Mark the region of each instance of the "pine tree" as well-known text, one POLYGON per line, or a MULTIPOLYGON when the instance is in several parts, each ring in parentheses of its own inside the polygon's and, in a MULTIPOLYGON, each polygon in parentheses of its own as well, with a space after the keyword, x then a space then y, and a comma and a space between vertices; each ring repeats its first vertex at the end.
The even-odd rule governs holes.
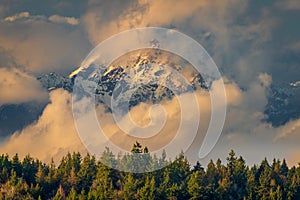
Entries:
POLYGON ((44 167, 41 162, 40 164, 39 162, 38 166, 38 170, 35 175, 36 183, 37 183, 41 186, 43 186, 45 182, 45 175, 46 177, 44 167))
POLYGON ((45 193, 55 194, 53 193, 55 193, 57 189, 59 184, 59 180, 58 173, 55 166, 54 161, 52 158, 49 166, 47 166, 47 170, 48 172, 46 176, 45 175, 44 180, 46 184, 46 188, 43 188, 45 193))
POLYGON ((271 179, 271 168, 270 168, 268 163, 266 159, 262 162, 262 163, 260 167, 263 171, 261 173, 259 177, 259 182, 258 197, 262 198, 260 199, 265 199, 269 198, 269 191, 271 179))
POLYGON ((84 158, 81 165, 80 169, 78 173, 78 176, 80 180, 79 188, 80 190, 83 189, 87 192, 91 186, 93 181, 95 178, 97 172, 97 168, 95 158, 94 156, 90 156, 88 153, 84 158))
POLYGON ((286 176, 287 176, 288 171, 288 167, 286 163, 286 161, 284 158, 283 161, 280 167, 280 174, 286 176))
POLYGON ((279 185, 276 190, 276 200, 282 200, 283 198, 283 194, 279 185))
POLYGON ((245 162, 242 157, 237 158, 234 151, 232 150, 231 150, 228 157, 227 158, 228 163, 227 163, 226 184, 227 187, 228 185, 227 191, 227 195, 228 195, 230 199, 243 199, 246 195, 246 184, 247 178, 245 162))
POLYGON ((16 155, 12 157, 12 162, 11 160, 13 170, 15 171, 17 176, 20 177, 22 174, 22 166, 19 159, 18 154, 14 154, 16 155))
POLYGON ((138 199, 145 200, 154 200, 155 198, 155 180, 153 176, 151 179, 151 181, 147 175, 146 179, 145 184, 139 191, 138 199))
POLYGON ((255 177, 256 169, 254 168, 248 171, 247 180, 247 188, 246 186, 247 194, 247 199, 250 200, 255 200, 257 195, 257 183, 255 177))
POLYGON ((67 196, 66 200, 77 200, 78 199, 77 196, 76 190, 72 187, 70 191, 68 196, 67 196))
POLYGON ((128 173, 125 180, 123 192, 123 198, 126 200, 132 200, 136 199, 137 189, 137 183, 134 179, 132 175, 129 173, 128 173))
POLYGON ((35 181, 35 175, 38 169, 38 167, 37 163, 34 162, 33 158, 32 158, 28 155, 26 155, 23 160, 21 164, 22 166, 22 176, 25 181, 29 184, 33 183, 34 185, 35 181))
POLYGON ((59 188, 56 193, 54 197, 53 196, 53 200, 64 200, 64 196, 61 191, 60 188, 59 188))
POLYGON ((85 191, 83 190, 81 190, 80 194, 78 196, 78 200, 86 200, 86 198, 85 191))
POLYGON ((193 168, 192 172, 197 171, 201 171, 205 169, 201 166, 201 165, 199 161, 197 161, 195 166, 193 168))
POLYGON ((93 196, 94 199, 114 199, 114 192, 112 180, 110 176, 111 169, 102 164, 99 164, 98 167, 98 171, 95 179, 93 183, 91 193, 90 195, 93 196))
POLYGON ((69 189, 70 188, 72 188, 76 190, 78 186, 79 182, 79 179, 75 170, 75 167, 72 167, 69 175, 67 179, 69 189))
POLYGON ((141 144, 137 141, 136 142, 133 146, 131 150, 132 153, 142 153, 142 148, 141 144))
POLYGON ((218 175, 217 170, 215 166, 215 165, 211 159, 209 163, 207 166, 207 168, 205 180, 206 184, 205 182, 206 185, 211 184, 216 185, 218 181, 218 175))
POLYGON ((201 184, 204 180, 204 175, 203 171, 198 171, 200 170, 193 172, 190 176, 188 183, 188 191, 191 200, 203 199, 203 195, 202 197, 203 191, 203 186, 201 184))

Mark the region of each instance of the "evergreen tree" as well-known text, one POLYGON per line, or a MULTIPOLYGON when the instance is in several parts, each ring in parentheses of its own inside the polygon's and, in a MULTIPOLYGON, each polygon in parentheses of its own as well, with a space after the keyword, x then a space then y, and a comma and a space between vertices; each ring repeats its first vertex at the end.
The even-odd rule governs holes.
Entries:
POLYGON ((151 179, 151 181, 148 176, 146 178, 145 185, 139 190, 138 195, 138 199, 145 200, 154 200, 156 195, 155 186, 155 180, 153 176, 151 179))
POLYGON ((36 183, 40 185, 42 188, 45 184, 45 175, 46 177, 44 166, 43 167, 42 163, 39 162, 38 165, 38 169, 35 175, 36 183))
POLYGON ((29 184, 33 183, 34 185, 35 183, 35 175, 37 172, 38 168, 38 164, 28 155, 26 155, 23 160, 21 164, 22 166, 22 176, 25 181, 29 184))
POLYGON ((112 180, 110 176, 110 173, 111 169, 102 164, 101 163, 98 167, 98 171, 95 179, 92 186, 92 190, 90 192, 93 199, 104 199, 102 200, 109 199, 114 199, 114 193, 112 180))
POLYGON ((126 200, 132 200, 136 199, 137 191, 137 184, 136 180, 134 180, 133 176, 129 173, 128 173, 125 180, 123 192, 123 198, 126 200))
POLYGON ((78 199, 77 196, 76 190, 72 187, 70 191, 68 196, 67 196, 66 200, 77 200, 78 199))
POLYGON ((55 195, 53 198, 53 200, 64 200, 65 199, 65 195, 64 191, 61 186, 61 184, 55 195))
POLYGON ((226 163, 222 164, 220 159, 215 162, 210 161, 205 170, 198 161, 192 169, 183 153, 179 154, 173 162, 166 160, 166 153, 159 157, 150 155, 148 150, 137 142, 133 148, 137 157, 134 157, 130 154, 123 156, 119 154, 117 160, 114 155, 107 149, 101 158, 111 163, 107 166, 99 162, 96 164, 95 156, 86 155, 82 160, 79 153, 68 154, 62 159, 57 168, 54 164, 53 159, 48 165, 26 155, 21 163, 17 154, 10 159, 7 155, 0 155, 0 199, 74 199, 78 200, 89 199, 215 199, 230 200, 234 199, 261 200, 289 200, 300 199, 300 165, 296 167, 288 168, 285 160, 282 161, 274 159, 271 166, 265 158, 260 165, 255 165, 251 167, 246 167, 244 159, 235 155, 234 151, 230 152, 226 163), (166 167, 150 173, 143 173, 139 174, 119 172, 111 168, 111 166, 125 165, 136 158, 149 159, 149 168, 159 168, 162 163, 168 164, 166 167))
POLYGON ((16 173, 16 174, 19 178, 22 174, 22 166, 18 156, 18 154, 14 154, 16 155, 12 157, 12 162, 11 160, 12 168, 16 173))
POLYGON ((259 181, 258 197, 260 197, 262 199, 268 199, 269 197, 269 191, 271 179, 271 170, 268 163, 265 158, 260 167, 262 169, 263 169, 262 173, 260 174, 259 181))
POLYGON ((80 180, 79 189, 83 189, 87 192, 90 188, 95 177, 97 172, 97 168, 95 158, 94 156, 90 156, 88 153, 84 158, 83 160, 79 171, 78 174, 80 180))
POLYGON ((204 179, 205 179, 204 175, 204 171, 197 170, 199 171, 194 171, 190 176, 188 183, 188 192, 190 196, 190 199, 194 200, 203 199, 208 199, 208 195, 207 197, 206 195, 205 189, 202 184, 204 183, 204 179))

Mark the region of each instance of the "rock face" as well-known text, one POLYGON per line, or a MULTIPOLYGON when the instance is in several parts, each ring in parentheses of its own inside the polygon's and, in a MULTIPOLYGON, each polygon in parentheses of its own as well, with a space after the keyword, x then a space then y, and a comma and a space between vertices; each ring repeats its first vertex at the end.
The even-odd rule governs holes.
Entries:
POLYGON ((276 127, 282 125, 283 125, 291 120, 296 119, 300 117, 300 88, 298 87, 294 87, 293 85, 285 84, 287 85, 273 86, 271 88, 270 93, 268 99, 268 103, 265 109, 265 113, 267 117, 266 121, 272 123, 272 125, 276 127))
POLYGON ((41 114, 46 104, 47 103, 28 102, 27 103, 17 104, 7 104, 0 106, 0 140, 4 137, 8 136, 15 132, 15 131, 20 130, 30 124, 37 120, 38 118, 41 114))
POLYGON ((68 78, 52 72, 51 73, 45 74, 37 78, 41 83, 43 87, 47 89, 49 91, 54 90, 52 89, 62 88, 70 92, 72 92, 73 86, 73 80, 72 78, 68 78))

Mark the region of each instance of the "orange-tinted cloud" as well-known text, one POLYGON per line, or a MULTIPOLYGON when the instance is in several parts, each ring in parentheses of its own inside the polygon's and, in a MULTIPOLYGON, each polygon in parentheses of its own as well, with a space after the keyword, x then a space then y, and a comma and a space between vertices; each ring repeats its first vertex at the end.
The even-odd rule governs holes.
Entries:
POLYGON ((85 36, 84 32, 78 27, 79 21, 75 18, 56 15, 51 16, 48 18, 42 15, 31 15, 27 12, 23 12, 5 18, 4 20, 0 20, 0 46, 11 53, 14 58, 15 58, 16 62, 29 71, 38 73, 54 71, 64 73, 68 73, 78 66, 87 54, 90 47, 90 43, 85 36))
POLYGON ((73 119, 71 107, 71 95, 66 91, 61 88, 50 93, 50 98, 51 102, 45 109, 37 122, 30 125, 20 132, 16 132, 4 145, 0 147, 1 152, 5 152, 11 155, 18 153, 22 157, 28 154, 44 161, 50 161, 52 156, 57 163, 67 152, 79 152, 84 153, 85 149, 80 140, 77 134, 73 119))
POLYGON ((33 101, 44 101, 44 102, 48 99, 48 95, 46 91, 41 87, 40 82, 37 81, 36 78, 30 75, 26 72, 16 68, 0 68, 0 105, 5 104, 16 104, 33 101))
POLYGON ((231 16, 242 11, 247 3, 234 0, 216 1, 212 1, 194 0, 186 2, 184 1, 175 1, 169 0, 165 1, 161 0, 156 1, 141 0, 137 1, 123 1, 122 3, 113 1, 107 4, 103 3, 99 4, 95 3, 91 3, 89 11, 81 18, 89 35, 90 39, 93 44, 98 44, 98 43, 114 34, 133 28, 140 28, 150 26, 168 26, 173 25, 180 30, 190 34, 193 30, 203 26, 202 28, 209 28, 217 34, 223 34, 223 39, 227 38, 225 34, 228 29, 226 26, 227 22, 231 20, 231 16), (229 13, 230 9, 234 9, 235 13, 229 13), (114 9, 114 13, 110 11, 114 9))

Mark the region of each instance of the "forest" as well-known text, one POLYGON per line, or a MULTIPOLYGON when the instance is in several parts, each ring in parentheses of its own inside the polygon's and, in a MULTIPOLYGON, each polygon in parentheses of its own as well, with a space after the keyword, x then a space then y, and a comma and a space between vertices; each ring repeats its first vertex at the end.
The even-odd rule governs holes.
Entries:
MULTIPOLYGON (((254 200, 300 200, 300 165, 288 168, 286 161, 275 159, 269 163, 266 158, 259 164, 251 166, 247 166, 244 159, 240 156, 236 156, 234 150, 230 151, 226 159, 226 163, 222 163, 220 159, 216 160, 215 162, 211 160, 205 168, 198 162, 192 166, 182 152, 172 162, 166 159, 166 155, 162 155, 158 157, 151 155, 146 147, 144 149, 138 142, 132 146, 132 152, 145 156, 150 168, 162 164, 167 164, 165 167, 155 171, 146 173, 128 173, 119 171, 105 165, 93 156, 88 154, 83 156, 78 153, 67 153, 56 167, 53 160, 47 164, 35 159, 28 155, 21 160, 17 154, 11 158, 4 154, 0 156, 0 199, 57 199, 80 200, 87 199, 91 200, 98 199, 121 199, 130 200, 139 199, 143 200, 166 199, 208 199, 237 200, 241 199, 254 200)), ((134 158, 132 154, 121 156, 114 156, 110 150, 106 149, 100 159, 109 159, 115 165, 127 165, 130 160, 134 158)))

